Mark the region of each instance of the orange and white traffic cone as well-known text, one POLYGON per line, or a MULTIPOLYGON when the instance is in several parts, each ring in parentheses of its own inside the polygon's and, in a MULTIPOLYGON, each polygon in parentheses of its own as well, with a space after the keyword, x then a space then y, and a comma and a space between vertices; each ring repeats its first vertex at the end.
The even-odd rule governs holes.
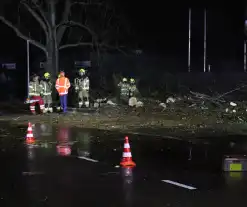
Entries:
POLYGON ((127 136, 125 138, 124 148, 122 156, 122 161, 120 163, 121 166, 124 167, 135 167, 136 165, 134 161, 133 163, 132 156, 130 148, 129 140, 127 136))
POLYGON ((35 143, 35 139, 33 135, 32 125, 29 121, 28 125, 26 137, 26 142, 27 144, 31 144, 35 143))

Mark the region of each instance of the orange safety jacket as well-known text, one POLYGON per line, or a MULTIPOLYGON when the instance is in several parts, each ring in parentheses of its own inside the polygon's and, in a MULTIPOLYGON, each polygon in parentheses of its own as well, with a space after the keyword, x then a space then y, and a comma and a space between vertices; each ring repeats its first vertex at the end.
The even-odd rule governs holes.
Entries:
POLYGON ((70 87, 70 82, 68 78, 64 77, 61 77, 57 79, 56 84, 56 90, 58 91, 59 95, 60 96, 68 94, 68 90, 70 87))

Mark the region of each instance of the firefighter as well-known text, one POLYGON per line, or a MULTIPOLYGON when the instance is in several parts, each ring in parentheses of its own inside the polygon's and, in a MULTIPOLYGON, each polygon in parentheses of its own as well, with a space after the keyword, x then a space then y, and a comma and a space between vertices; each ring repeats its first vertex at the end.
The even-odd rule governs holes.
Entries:
POLYGON ((137 106, 138 102, 137 96, 139 95, 139 92, 137 88, 135 79, 134 78, 130 78, 129 89, 129 104, 127 105, 134 107, 132 106, 137 106))
POLYGON ((52 103, 52 83, 50 79, 50 75, 47 71, 44 75, 44 81, 43 79, 40 83, 40 85, 42 89, 42 93, 45 106, 44 113, 48 112, 52 113, 53 112, 52 103))
POLYGON ((29 89, 30 105, 30 109, 31 113, 35 115, 36 114, 35 107, 36 103, 38 103, 40 108, 40 112, 43 113, 44 111, 44 102, 41 96, 42 90, 39 83, 39 77, 36 75, 34 75, 32 81, 30 81, 29 85, 29 89))
POLYGON ((70 87, 70 82, 68 78, 66 76, 65 78, 65 73, 62 71, 61 70, 59 78, 56 81, 56 89, 59 95, 60 99, 61 106, 63 110, 64 113, 68 112, 67 111, 67 102, 68 90, 70 87))
POLYGON ((89 93, 90 83, 89 79, 86 75, 86 73, 85 69, 80 69, 79 72, 79 77, 75 78, 74 81, 75 90, 77 94, 78 101, 78 105, 80 109, 83 105, 84 103, 87 108, 89 107, 89 93))
POLYGON ((138 94, 139 93, 137 88, 136 83, 134 78, 130 78, 129 91, 130 98, 131 97, 136 97, 138 94))
POLYGON ((123 78, 122 80, 118 85, 118 86, 120 90, 120 100, 123 101, 127 102, 129 98, 129 84, 127 78, 123 78))

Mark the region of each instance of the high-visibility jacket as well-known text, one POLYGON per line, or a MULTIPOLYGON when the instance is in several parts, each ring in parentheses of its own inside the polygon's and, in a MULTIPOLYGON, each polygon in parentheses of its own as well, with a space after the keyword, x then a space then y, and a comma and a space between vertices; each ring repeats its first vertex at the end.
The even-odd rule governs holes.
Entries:
POLYGON ((64 77, 61 77, 57 79, 56 84, 56 88, 59 94, 59 96, 65 95, 68 94, 68 90, 70 87, 70 82, 68 78, 64 77))
POLYGON ((120 86, 120 95, 123 96, 129 96, 129 87, 130 85, 129 84, 124 82, 120 82, 118 85, 119 88, 120 86))
POLYGON ((130 94, 131 98, 132 96, 136 96, 138 94, 138 90, 135 84, 130 84, 129 87, 130 94))
POLYGON ((42 87, 41 89, 40 85, 38 81, 33 82, 35 81, 31 81, 29 84, 29 96, 40 96, 40 95, 42 91, 42 87))
POLYGON ((89 78, 87 77, 83 78, 75 78, 74 82, 75 88, 81 90, 79 91, 84 90, 89 90, 90 84, 89 78))
POLYGON ((50 81, 42 80, 40 83, 40 88, 41 86, 43 95, 48 96, 46 95, 51 95, 52 93, 52 82, 50 81))

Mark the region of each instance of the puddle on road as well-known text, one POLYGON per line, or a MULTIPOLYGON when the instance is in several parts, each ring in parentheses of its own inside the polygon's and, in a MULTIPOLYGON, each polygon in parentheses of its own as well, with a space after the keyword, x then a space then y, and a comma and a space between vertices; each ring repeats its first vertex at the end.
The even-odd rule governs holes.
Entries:
MULTIPOLYGON (((76 128, 72 128, 65 126, 54 129, 51 125, 43 124, 37 124, 33 126, 33 133, 36 140, 35 145, 28 146, 24 144, 24 138, 26 134, 27 127, 12 128, 6 125, 2 131, 2 135, 0 139, 2 166, 1 171, 3 172, 2 181, 2 189, 10 192, 13 186, 22 186, 20 189, 15 189, 16 192, 21 191, 24 185, 26 185, 35 192, 44 181, 43 177, 49 173, 50 179, 53 180, 55 176, 58 183, 67 186, 75 181, 72 180, 80 178, 71 177, 73 169, 78 169, 78 174, 81 175, 80 166, 81 160, 73 158, 80 157, 92 164, 97 165, 91 160, 95 160, 106 165, 110 166, 112 170, 97 173, 103 178, 107 178, 121 174, 125 179, 123 185, 124 189, 128 189, 125 199, 127 203, 131 202, 132 183, 133 181, 132 171, 128 170, 124 172, 115 170, 114 166, 118 165, 121 159, 125 134, 116 133, 96 130, 87 130, 76 128), (62 169, 61 174, 57 178, 56 169, 62 169), (76 160, 75 166, 70 164, 76 160), (6 182, 6 178, 11 178, 10 181, 6 182)), ((136 134, 134 135, 128 135, 130 142, 133 159, 137 164, 137 168, 148 169, 152 171, 169 170, 174 174, 174 170, 193 172, 197 171, 206 172, 221 172, 222 157, 227 154, 245 154, 247 143, 243 137, 236 142, 236 137, 194 140, 189 142, 173 139, 166 139, 161 137, 143 136, 136 134)), ((225 184, 233 186, 247 177, 242 173, 232 173, 224 176, 225 184)), ((81 169, 89 175, 93 173, 90 169, 81 169)), ((47 197, 42 194, 42 199, 47 197)))
MULTIPOLYGON (((13 128, 11 129, 7 127, 2 132, 2 136, 0 143, 2 149, 2 153, 6 151, 11 154, 18 154, 19 158, 24 157, 28 154, 28 159, 32 159, 33 153, 42 160, 42 157, 54 157, 55 155, 70 156, 77 156, 107 163, 113 166, 118 165, 121 158, 125 134, 116 133, 96 130, 85 130, 77 128, 71 128, 66 126, 55 128, 47 124, 36 124, 33 128, 33 133, 36 140, 36 147, 32 148, 24 148, 22 143, 26 132, 27 127, 13 128)), ((139 166, 154 167, 167 167, 176 169, 199 170, 221 170, 222 159, 224 155, 233 154, 242 154, 246 153, 247 143, 242 137, 238 142, 230 137, 226 138, 222 138, 194 140, 190 142, 173 139, 166 139, 161 137, 143 136, 135 134, 129 136, 131 146, 132 154, 139 166)))

